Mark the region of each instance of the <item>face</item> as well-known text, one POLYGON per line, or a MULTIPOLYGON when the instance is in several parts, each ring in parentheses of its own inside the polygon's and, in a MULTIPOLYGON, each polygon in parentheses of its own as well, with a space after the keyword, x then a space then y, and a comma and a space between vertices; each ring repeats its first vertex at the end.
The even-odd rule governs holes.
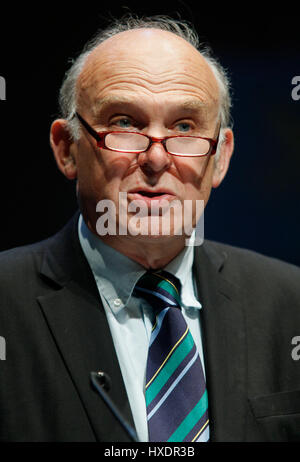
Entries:
MULTIPOLYGON (((219 126, 219 89, 212 71, 202 56, 184 40, 166 31, 140 29, 121 33, 102 43, 88 58, 77 82, 77 111, 97 131, 117 131, 121 130, 136 131, 157 138, 173 135, 196 135, 215 139, 219 126)), ((154 143, 146 152, 138 154, 120 153, 98 148, 96 142, 83 127, 80 140, 64 149, 64 173, 68 176, 77 177, 77 187, 81 211, 91 230, 96 233, 96 223, 99 215, 96 211, 97 202, 104 200, 112 200, 116 207, 118 225, 121 192, 125 198, 125 206, 134 205, 136 201, 142 201, 146 215, 150 215, 151 205, 164 205, 165 210, 175 201, 183 206, 186 200, 195 205, 197 200, 207 204, 212 186, 218 186, 226 172, 233 146, 228 146, 219 169, 215 165, 214 156, 196 157, 179 157, 168 154, 160 143, 154 143), (66 158, 72 158, 71 167, 66 171, 66 158)), ((171 224, 170 234, 176 233, 174 220, 171 224)), ((196 210, 194 206, 192 219, 194 226, 196 221, 196 210)), ((227 130, 226 141, 232 140, 231 132, 227 130)), ((160 221, 162 212, 154 212, 160 221)), ((129 221, 134 212, 128 212, 129 221)), ((57 155, 61 161, 63 155, 57 155)), ((54 140, 51 145, 57 145, 54 140)))

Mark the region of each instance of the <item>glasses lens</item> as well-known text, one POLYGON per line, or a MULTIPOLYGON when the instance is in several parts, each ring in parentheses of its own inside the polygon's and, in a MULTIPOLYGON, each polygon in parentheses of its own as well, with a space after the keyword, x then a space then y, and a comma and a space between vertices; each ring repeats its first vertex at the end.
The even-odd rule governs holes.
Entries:
POLYGON ((131 153, 139 152, 147 149, 149 142, 148 138, 140 134, 130 133, 123 132, 125 133, 111 133, 106 136, 105 141, 106 147, 113 150, 131 153))
POLYGON ((175 155, 185 155, 194 156, 205 155, 209 152, 210 146, 210 141, 201 138, 185 137, 175 137, 167 139, 166 146, 168 152, 175 155))

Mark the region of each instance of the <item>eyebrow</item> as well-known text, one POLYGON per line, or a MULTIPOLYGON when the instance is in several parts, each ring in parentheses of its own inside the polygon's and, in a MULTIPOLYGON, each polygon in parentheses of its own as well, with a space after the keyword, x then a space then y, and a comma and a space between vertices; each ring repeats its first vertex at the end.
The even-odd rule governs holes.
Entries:
POLYGON ((98 113, 103 112, 111 106, 116 105, 127 105, 125 104, 131 105, 135 103, 133 99, 131 98, 127 98, 124 96, 112 95, 108 95, 99 100, 95 101, 93 109, 95 114, 100 114, 98 113))
POLYGON ((202 110, 204 108, 208 106, 205 103, 199 99, 194 97, 195 98, 189 98, 185 100, 180 104, 178 105, 180 106, 184 109, 194 111, 202 110))

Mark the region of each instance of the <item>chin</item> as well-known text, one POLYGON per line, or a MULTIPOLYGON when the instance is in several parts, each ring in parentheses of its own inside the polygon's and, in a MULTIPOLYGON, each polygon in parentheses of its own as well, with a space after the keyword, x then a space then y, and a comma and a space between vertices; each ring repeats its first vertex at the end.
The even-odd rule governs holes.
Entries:
POLYGON ((174 223, 172 219, 171 222, 165 220, 160 216, 154 217, 147 216, 137 220, 134 218, 128 220, 128 225, 127 230, 129 235, 149 242, 154 241, 167 241, 170 237, 177 238, 185 238, 185 231, 183 226, 181 218, 178 223, 174 223))
POLYGON ((171 243, 180 242, 184 243, 186 238, 184 235, 140 235, 142 234, 135 236, 127 236, 132 239, 137 243, 135 244, 141 243, 145 245, 145 246, 149 245, 153 245, 166 246, 170 247, 171 243))

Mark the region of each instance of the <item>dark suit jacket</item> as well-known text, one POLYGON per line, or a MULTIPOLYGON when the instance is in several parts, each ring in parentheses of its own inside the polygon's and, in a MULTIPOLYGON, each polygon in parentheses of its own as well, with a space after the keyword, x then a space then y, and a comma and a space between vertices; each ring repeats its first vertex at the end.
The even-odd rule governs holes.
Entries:
MULTIPOLYGON (((6 361, 0 361, 0 441, 128 441, 127 436, 93 389, 90 382, 90 371, 105 371, 112 379, 111 397, 132 425, 133 421, 124 385, 106 318, 91 271, 82 252, 77 235, 77 215, 63 230, 53 237, 40 243, 3 252, 0 256, 0 335, 6 339, 6 361)), ((292 338, 300 335, 300 270, 294 266, 247 251, 207 241, 203 246, 195 248, 195 263, 194 268, 201 305, 210 418, 211 441, 279 441, 300 440, 300 362, 292 358, 292 338)))

